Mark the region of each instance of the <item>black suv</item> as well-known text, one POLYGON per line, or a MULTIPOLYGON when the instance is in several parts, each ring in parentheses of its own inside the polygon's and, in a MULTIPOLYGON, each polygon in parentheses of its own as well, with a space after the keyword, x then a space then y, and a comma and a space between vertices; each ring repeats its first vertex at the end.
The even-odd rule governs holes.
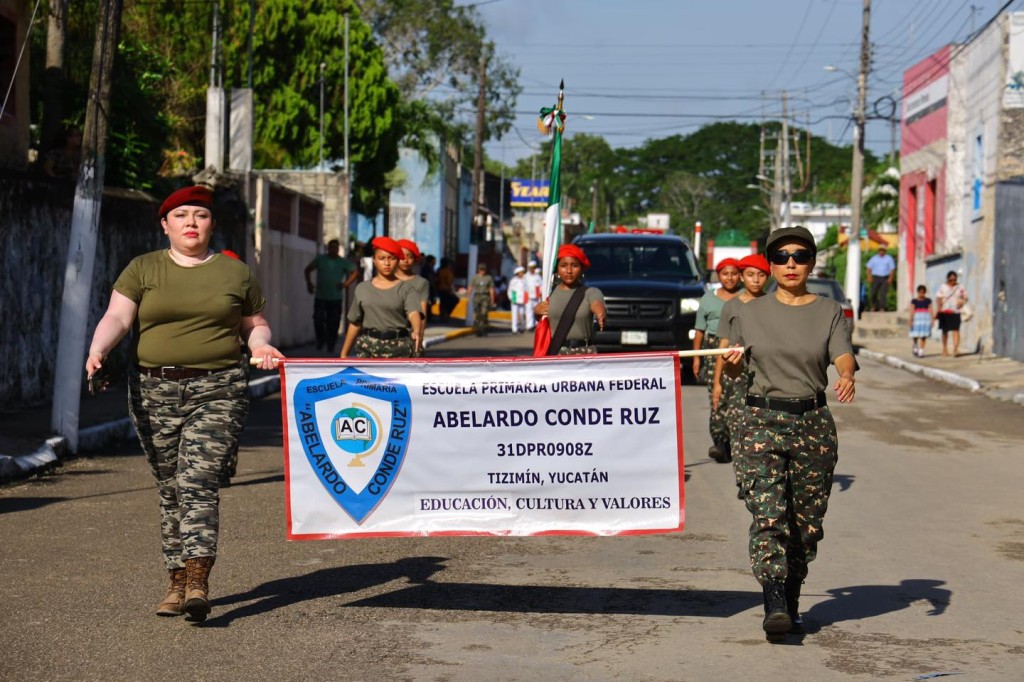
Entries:
POLYGON ((668 346, 677 349, 690 348, 699 300, 705 291, 705 283, 689 242, 678 236, 641 233, 627 234, 588 234, 575 238, 574 243, 584 249, 592 265, 585 273, 585 284, 602 290, 607 308, 607 316, 603 332, 596 332, 596 344, 604 346, 612 345, 630 348, 668 346))

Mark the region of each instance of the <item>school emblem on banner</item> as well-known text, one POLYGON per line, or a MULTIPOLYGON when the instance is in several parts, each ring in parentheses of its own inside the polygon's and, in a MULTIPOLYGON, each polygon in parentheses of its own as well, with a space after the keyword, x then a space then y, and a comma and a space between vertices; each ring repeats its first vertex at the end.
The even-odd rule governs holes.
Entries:
POLYGON ((362 523, 384 499, 394 484, 403 463, 409 443, 411 419, 411 401, 407 387, 391 378, 374 376, 354 368, 349 367, 333 375, 299 381, 293 396, 293 408, 306 458, 323 486, 341 508, 357 523, 362 523))

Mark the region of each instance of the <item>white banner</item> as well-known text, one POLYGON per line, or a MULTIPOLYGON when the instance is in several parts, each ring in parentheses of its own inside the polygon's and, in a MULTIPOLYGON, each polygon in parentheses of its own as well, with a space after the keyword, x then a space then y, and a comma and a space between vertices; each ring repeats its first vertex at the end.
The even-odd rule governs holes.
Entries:
POLYGON ((424 535, 493 535, 662 533, 683 530, 684 517, 682 422, 678 358, 669 352, 580 358, 527 358, 447 361, 379 360, 289 360, 282 363, 282 388, 288 539, 424 535))

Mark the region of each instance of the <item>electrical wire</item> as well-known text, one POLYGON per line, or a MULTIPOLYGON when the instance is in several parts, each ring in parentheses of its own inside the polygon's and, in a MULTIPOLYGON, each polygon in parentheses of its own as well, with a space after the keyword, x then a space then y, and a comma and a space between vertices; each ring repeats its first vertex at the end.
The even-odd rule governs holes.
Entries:
POLYGON ((17 74, 27 45, 29 41, 37 12, 42 0, 37 0, 30 19, 29 26, 24 39, 13 71, 11 75, 11 79, 6 93, 3 102, 0 106, 0 120, 3 117, 12 91, 17 80, 17 74))

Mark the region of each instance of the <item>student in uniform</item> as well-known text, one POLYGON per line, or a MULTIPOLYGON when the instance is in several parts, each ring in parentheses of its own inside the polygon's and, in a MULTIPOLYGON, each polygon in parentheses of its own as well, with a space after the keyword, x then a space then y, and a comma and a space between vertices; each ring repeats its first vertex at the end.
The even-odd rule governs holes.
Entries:
POLYGON ((468 298, 472 301, 474 313, 473 327, 476 336, 486 336, 489 329, 489 310, 495 306, 496 300, 496 294, 494 280, 488 272, 486 264, 481 263, 477 267, 477 273, 470 282, 468 294, 468 298))
POLYGON ((348 317, 349 327, 339 357, 376 358, 412 358, 420 345, 419 326, 421 303, 414 289, 399 279, 396 273, 399 261, 405 257, 402 247, 389 237, 376 237, 372 242, 374 267, 376 272, 370 280, 357 285, 348 317))
MULTIPOLYGON (((696 317, 693 350, 701 350, 719 347, 718 332, 721 311, 726 302, 737 296, 740 290, 741 280, 738 261, 731 258, 724 258, 715 268, 721 287, 716 290, 709 291, 701 298, 696 317)), ((725 462, 729 460, 730 446, 729 435, 724 406, 716 407, 713 403, 715 357, 702 358, 698 356, 693 358, 693 373, 698 380, 707 386, 709 403, 711 407, 709 426, 712 443, 708 456, 719 462, 725 462)))
MULTIPOLYGON (((590 267, 590 262, 582 249, 574 244, 565 244, 558 249, 556 268, 560 283, 555 288, 548 299, 535 306, 534 311, 537 317, 548 315, 552 333, 556 330, 570 300, 577 289, 584 285, 582 281, 584 270, 590 267)), ((574 355, 593 354, 597 352, 593 342, 593 321, 596 317, 599 329, 603 330, 606 314, 606 309, 602 293, 594 287, 587 287, 582 300, 575 313, 573 322, 565 341, 557 351, 557 355, 574 355)))
POLYGON ((815 262, 816 246, 810 232, 801 226, 777 229, 768 236, 766 248, 777 290, 742 307, 732 323, 729 340, 737 349, 725 355, 726 368, 735 377, 746 367, 752 376, 739 448, 749 468, 750 489, 744 500, 753 518, 749 533, 749 549, 752 571, 763 588, 765 615, 762 626, 768 641, 783 641, 787 632, 803 633, 798 604, 802 584, 808 574, 808 564, 815 559, 823 528, 838 452, 837 432, 826 399, 828 365, 834 364, 840 377, 831 386, 840 403, 854 401, 856 362, 853 354, 847 321, 838 302, 809 293, 806 284, 815 262))
MULTIPOLYGON (((731 447, 739 442, 742 419, 746 409, 744 400, 750 376, 742 375, 736 378, 725 375, 722 357, 716 356, 712 389, 712 410, 723 410, 731 447)), ((764 289, 768 279, 770 268, 767 260, 761 254, 751 254, 740 260, 738 266, 744 288, 739 294, 723 305, 718 328, 719 346, 725 348, 729 343, 731 324, 733 319, 743 305, 764 295, 764 289)), ((742 467, 730 450, 723 458, 715 460, 721 463, 733 462, 734 472, 738 489, 738 497, 742 498, 744 489, 741 478, 742 467)))
POLYGON ((421 260, 421 254, 416 243, 411 240, 401 239, 396 242, 402 249, 404 256, 399 262, 397 277, 413 289, 421 303, 421 317, 418 328, 419 332, 420 344, 413 357, 422 357, 426 322, 428 312, 430 284, 428 280, 414 272, 415 264, 421 260))

